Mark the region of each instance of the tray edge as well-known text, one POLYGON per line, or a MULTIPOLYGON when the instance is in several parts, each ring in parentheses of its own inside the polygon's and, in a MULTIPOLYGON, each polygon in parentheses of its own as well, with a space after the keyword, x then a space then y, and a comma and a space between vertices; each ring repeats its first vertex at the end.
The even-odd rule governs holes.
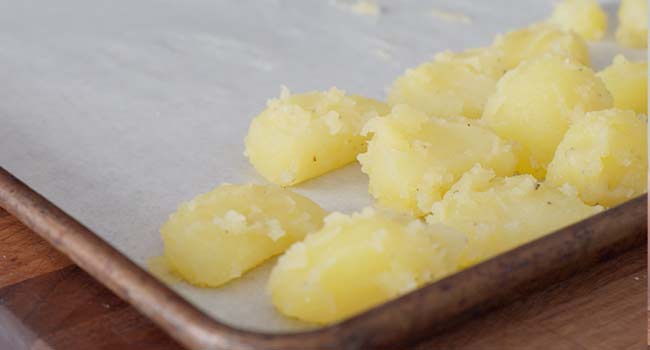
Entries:
POLYGON ((361 349, 380 348, 417 339, 444 330, 452 325, 504 303, 510 298, 527 293, 539 287, 567 277, 580 269, 623 252, 647 240, 647 195, 640 196, 621 205, 562 229, 396 299, 375 307, 341 323, 306 332, 273 334, 243 330, 226 325, 204 314, 87 228, 16 178, 0 166, 0 206, 9 212, 67 256, 83 269, 160 326, 175 339, 189 348, 202 349, 361 349), (477 286, 492 288, 488 294, 480 290, 477 286), (540 264, 541 259, 550 263, 540 264))

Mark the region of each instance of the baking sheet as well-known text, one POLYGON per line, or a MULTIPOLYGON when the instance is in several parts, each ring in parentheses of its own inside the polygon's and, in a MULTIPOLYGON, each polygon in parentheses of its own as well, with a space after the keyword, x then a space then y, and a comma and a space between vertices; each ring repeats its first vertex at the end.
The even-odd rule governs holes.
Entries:
MULTIPOLYGON (((278 95, 282 84, 297 92, 336 86, 350 92, 383 99, 386 88, 403 70, 431 58, 436 51, 488 45, 496 33, 544 19, 551 11, 552 1, 469 1, 379 1, 383 11, 379 17, 352 12, 347 2, 322 0, 231 0, 114 0, 109 2, 24 0, 19 1, 1 0, 0 11, 0 164, 95 232, 142 267, 148 258, 163 253, 157 229, 178 204, 223 182, 263 182, 243 156, 243 141, 250 119, 264 108, 266 99, 278 95), (431 14, 434 9, 462 14, 471 18, 467 21, 446 21, 431 14)), ((274 311, 263 291, 271 262, 220 289, 199 289, 180 283, 172 288, 218 320, 246 329, 272 332, 301 330, 311 326, 285 318, 274 311)), ((354 164, 294 188, 330 210, 352 211, 373 203, 366 190, 367 179, 354 164)), ((608 64, 618 49, 609 36, 606 41, 592 46, 593 62, 598 69, 608 64)), ((623 50, 629 58, 645 58, 643 50, 623 50)), ((614 14, 616 1, 606 1, 606 8, 614 14)))

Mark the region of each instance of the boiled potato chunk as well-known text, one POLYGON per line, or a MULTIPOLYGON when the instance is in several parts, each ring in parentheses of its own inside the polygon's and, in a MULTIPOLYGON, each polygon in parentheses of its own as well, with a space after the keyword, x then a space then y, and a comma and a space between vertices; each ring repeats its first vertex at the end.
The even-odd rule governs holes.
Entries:
POLYGON ((601 80, 594 73, 591 69, 566 59, 555 56, 545 56, 540 58, 525 62, 505 75, 498 83, 496 92, 488 100, 483 117, 484 121, 501 137, 520 143, 518 169, 519 173, 529 173, 540 179, 544 178, 547 166, 563 136, 572 121, 584 115, 585 112, 612 107, 612 97, 601 80))
POLYGON ((516 156, 511 144, 503 140, 477 120, 460 117, 441 118, 429 117, 422 112, 407 105, 397 105, 387 117, 374 118, 364 127, 364 132, 373 134, 366 153, 361 154, 358 158, 362 166, 362 171, 369 176, 369 190, 382 206, 389 207, 416 215, 423 215, 429 211, 432 203, 440 199, 447 189, 465 172, 477 163, 493 169, 500 175, 507 176, 514 172, 516 164, 516 156))
POLYGON ((551 23, 566 31, 572 31, 578 34, 586 40, 600 40, 604 35, 607 29, 607 15, 599 4, 597 0, 564 0, 556 5, 550 20, 551 23))
POLYGON ((306 234, 320 229, 326 212, 309 199, 276 186, 268 185, 236 185, 224 184, 205 194, 200 195, 188 202, 181 204, 178 209, 161 228, 161 233, 164 244, 165 258, 172 271, 194 285, 216 287, 241 276, 245 272, 273 256, 284 252, 291 244, 304 238, 306 234))
POLYGON ((439 279, 455 271, 459 254, 465 243, 465 236, 443 225, 430 225, 411 217, 366 208, 360 213, 349 215, 334 213, 326 218, 324 227, 316 233, 310 235, 302 242, 294 244, 278 261, 271 274, 268 287, 274 305, 285 315, 306 321, 318 323, 331 323, 348 317, 415 289, 422 285, 439 279))
POLYGON ((494 92, 497 81, 504 71, 499 56, 490 49, 482 48, 455 54, 447 52, 437 55, 434 61, 425 63, 413 69, 408 69, 402 76, 397 79, 390 90, 388 100, 390 105, 407 104, 417 108, 430 115, 438 117, 463 116, 471 118, 479 118, 481 114, 488 96, 494 92))
POLYGON ((520 175, 506 178, 496 177, 493 171, 477 166, 463 176, 445 195, 443 200, 433 205, 431 215, 426 218, 428 222, 446 224, 467 235, 468 243, 461 256, 460 267, 465 267, 475 264, 558 229, 600 212, 603 208, 598 206, 592 207, 585 204, 577 197, 574 190, 567 186, 560 190, 540 182, 530 175, 520 175))
POLYGON ((619 26, 616 32, 616 38, 619 43, 624 46, 636 48, 646 48, 648 39, 648 4, 647 0, 621 0, 621 3, 618 14, 619 22, 619 26))
POLYGON ((314 92, 292 95, 285 89, 279 99, 270 100, 265 110, 252 121, 245 141, 247 157, 259 173, 270 182, 284 186, 293 185, 333 170, 354 161, 357 155, 366 150, 366 138, 359 134, 366 121, 371 118, 388 112, 388 107, 381 102, 357 96, 347 96, 343 91, 333 88, 326 92, 314 92))
POLYGON ((648 107, 647 91, 648 78, 647 61, 633 62, 628 61, 621 55, 617 55, 614 59, 612 64, 597 74, 601 78, 612 95, 614 100, 614 107, 621 109, 628 109, 647 115, 648 107))
POLYGON ((437 54, 433 57, 435 62, 446 62, 462 64, 467 66, 476 71, 494 78, 499 78, 505 74, 505 67, 503 61, 502 52, 491 47, 483 47, 481 48, 474 48, 459 52, 453 52, 448 50, 437 54))
POLYGON ((528 60, 549 54, 564 58, 568 58, 585 65, 589 65, 590 61, 588 48, 584 40, 579 36, 572 32, 565 32, 552 25, 542 23, 540 24, 535 24, 525 28, 512 31, 497 37, 493 45, 494 48, 502 52, 504 65, 508 70, 514 68, 522 62, 528 60))
POLYGON ((568 184, 576 188, 581 199, 589 204, 600 204, 606 206, 613 206, 647 192, 647 118, 632 111, 611 109, 601 111, 591 112, 571 125, 557 149, 548 171, 547 182, 556 186, 568 184))

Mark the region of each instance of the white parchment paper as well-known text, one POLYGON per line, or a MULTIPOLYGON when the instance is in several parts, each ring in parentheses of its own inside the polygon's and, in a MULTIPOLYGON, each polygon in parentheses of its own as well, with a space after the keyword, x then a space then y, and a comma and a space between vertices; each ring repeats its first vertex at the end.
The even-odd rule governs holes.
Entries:
MULTIPOLYGON (((376 17, 357 14, 329 0, 122 0, 100 1, 74 0, 0 0, 0 164, 90 228, 142 267, 148 258, 163 252, 157 229, 179 203, 222 183, 263 182, 242 154, 244 139, 250 119, 263 109, 267 98, 277 96, 282 83, 295 92, 336 87, 383 100, 386 87, 405 69, 429 59, 438 51, 488 45, 497 33, 543 19, 551 12, 552 0, 379 1, 383 13, 376 17), (432 15, 433 8, 467 15, 472 21, 447 21, 432 15)), ((284 318, 274 311, 263 290, 271 264, 267 264, 221 289, 201 289, 182 284, 173 286, 176 291, 214 317, 229 324, 253 330, 286 331, 302 329, 309 326, 284 318)), ((353 211, 371 203, 366 187, 367 179, 354 164, 295 188, 330 210, 353 211)), ((606 41, 593 46, 593 61, 598 68, 608 64, 617 48, 609 35, 606 41)), ((627 51, 630 58, 644 57, 644 51, 627 51)), ((605 3, 610 13, 614 13, 616 0, 605 3)))

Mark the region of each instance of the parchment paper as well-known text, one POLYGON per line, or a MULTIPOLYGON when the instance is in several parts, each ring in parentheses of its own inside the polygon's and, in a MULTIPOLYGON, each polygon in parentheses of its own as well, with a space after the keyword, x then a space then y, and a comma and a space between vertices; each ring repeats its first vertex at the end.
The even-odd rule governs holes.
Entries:
MULTIPOLYGON (((263 182, 243 156, 243 141, 250 119, 264 108, 266 99, 279 95, 281 83, 298 92, 336 86, 349 92, 383 99, 386 87, 405 69, 431 58, 436 51, 488 45, 495 34, 545 18, 551 11, 552 1, 495 0, 415 1, 381 1, 382 14, 376 17, 356 14, 343 5, 326 0, 240 0, 122 0, 100 1, 72 0, 1 0, 0 5, 0 164, 86 225, 142 267, 148 258, 163 252, 157 229, 178 204, 223 182, 263 182), (433 9, 466 14, 472 22, 446 21, 431 15, 433 9)), ((270 264, 265 265, 221 289, 201 289, 182 284, 173 286, 176 291, 217 319, 247 329, 285 332, 310 326, 281 317, 269 304, 264 288, 270 264)), ((366 189, 367 179, 355 164, 295 188, 328 209, 348 212, 372 203, 366 189)), ((593 46, 595 66, 604 67, 618 49, 608 36, 608 41, 593 46)), ((631 58, 645 57, 643 51, 626 51, 631 58)), ((612 14, 615 0, 606 4, 612 14)))

